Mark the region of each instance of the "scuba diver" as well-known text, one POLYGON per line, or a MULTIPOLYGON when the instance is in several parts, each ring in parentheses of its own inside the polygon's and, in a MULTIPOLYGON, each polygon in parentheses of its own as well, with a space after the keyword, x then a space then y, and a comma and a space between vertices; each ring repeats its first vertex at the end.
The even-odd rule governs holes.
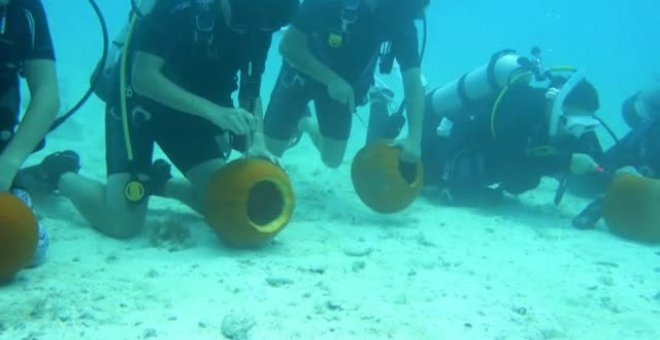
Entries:
POLYGON ((622 109, 622 115, 630 130, 622 139, 618 141, 604 153, 600 162, 604 170, 604 174, 595 174, 577 179, 572 179, 569 188, 572 192, 582 196, 595 197, 594 201, 573 219, 573 226, 579 229, 589 229, 594 228, 603 215, 602 198, 612 180, 613 176, 620 174, 630 174, 652 178, 660 179, 660 85, 656 85, 638 92, 625 100, 622 109))
MULTIPOLYGON (((55 56, 46 14, 40 0, 0 0, 0 192, 10 192, 31 207, 31 200, 22 180, 25 169, 19 170, 30 155, 44 146, 44 138, 57 114, 60 103, 55 63, 55 56), (21 102, 19 81, 22 76, 27 81, 30 97, 26 110, 20 120, 21 102)), ((64 171, 78 171, 77 159, 71 160, 58 154, 51 157, 44 168, 45 174, 50 178, 58 178, 64 171)), ((36 253, 33 259, 33 266, 43 261, 48 245, 46 230, 42 225, 38 224, 39 239, 36 253)))
POLYGON ((273 34, 290 22, 298 6, 298 0, 161 0, 134 4, 134 15, 122 38, 115 41, 124 44, 119 60, 112 55, 107 58, 112 66, 108 72, 107 63, 99 66, 99 72, 103 71, 110 83, 98 87, 100 97, 106 100, 106 147, 107 183, 103 183, 69 172, 60 177, 57 187, 97 231, 114 238, 129 238, 141 232, 146 217, 149 195, 158 195, 176 199, 201 212, 201 202, 207 182, 213 174, 224 166, 232 149, 256 155, 267 156, 262 136, 256 133, 261 123, 261 80, 273 34), (155 145, 159 146, 186 179, 171 179, 169 162, 161 160, 151 163, 155 145), (233 105, 232 94, 238 89, 238 106, 233 105))
POLYGON ((395 143, 402 148, 402 161, 413 162, 419 159, 424 101, 424 94, 420 66, 419 40, 415 20, 422 18, 430 0, 307 0, 302 5, 290 29, 285 33, 280 48, 284 61, 265 116, 264 128, 268 150, 280 157, 300 139, 302 133, 307 133, 318 150, 324 165, 335 169, 342 163, 351 129, 352 120, 356 107, 364 104, 367 92, 373 81, 379 58, 382 72, 390 72, 394 61, 398 62, 401 67, 409 124, 408 135, 395 143), (316 119, 311 118, 307 105, 312 101, 315 105, 316 119))
MULTIPOLYGON (((600 169, 595 159, 601 151, 594 129, 600 124, 594 115, 600 106, 597 91, 579 71, 570 69, 572 76, 566 78, 542 67, 538 49, 533 49, 534 59, 525 58, 508 49, 493 55, 489 64, 483 66, 442 87, 429 91, 427 95, 421 157, 424 168, 425 193, 448 204, 459 205, 491 205, 500 201, 505 193, 517 195, 538 187, 542 176, 565 176, 570 173, 577 174, 591 173, 600 169)), ((379 138, 391 139, 396 137, 404 123, 402 117, 392 114, 388 108, 393 93, 375 86, 370 94, 372 104, 367 144, 379 138)))
POLYGON ((660 85, 656 85, 645 90, 639 92, 628 98, 623 104, 622 113, 624 119, 631 130, 617 143, 605 152, 601 164, 607 172, 613 172, 624 167, 632 167, 640 174, 646 177, 659 178, 660 174, 660 85))

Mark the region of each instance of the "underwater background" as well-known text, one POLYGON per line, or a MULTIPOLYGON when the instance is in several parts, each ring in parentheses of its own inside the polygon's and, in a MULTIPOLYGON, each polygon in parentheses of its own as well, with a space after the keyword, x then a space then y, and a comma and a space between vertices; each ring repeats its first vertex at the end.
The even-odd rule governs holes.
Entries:
MULTIPOLYGON (((38 212, 52 239, 47 261, 42 267, 22 272, 14 284, 0 289, 0 339, 432 339, 660 339, 660 249, 621 240, 603 230, 579 231, 570 227, 570 219, 588 203, 569 194, 559 208, 551 204, 557 182, 545 180, 539 189, 493 210, 449 208, 421 200, 399 215, 384 216, 373 213, 358 200, 350 183, 350 160, 363 143, 366 127, 356 120, 347 159, 339 170, 330 171, 309 155, 315 151, 306 139, 283 160, 297 192, 297 211, 290 225, 265 249, 248 252, 226 249, 199 217, 176 202, 154 199, 143 236, 123 242, 103 237, 90 229, 65 198, 38 203, 38 212), (184 239, 161 239, 168 230, 183 230, 184 239)), ((525 55, 537 45, 547 66, 569 65, 584 69, 600 93, 601 115, 621 137, 627 129, 620 116, 621 103, 632 94, 660 78, 660 6, 656 0, 602 1, 432 0, 428 12, 428 44, 423 69, 430 88, 440 86, 488 62, 492 53, 510 47, 525 55)), ((101 52, 100 28, 87 0, 44 0, 56 49, 64 112, 84 93, 101 52)), ((94 96, 74 117, 49 137, 47 148, 31 159, 31 164, 56 150, 73 149, 81 153, 83 175, 105 181, 104 106, 94 96)), ((112 37, 128 19, 129 0, 98 0, 112 37)), ((263 94, 266 102, 282 61, 273 47, 265 76, 263 94)), ((395 74, 381 79, 400 93, 400 78, 395 74)), ((601 134, 604 145, 610 142, 606 134, 601 134)), ((359 113, 367 121, 367 109, 359 113)))
MULTIPOLYGON (((599 113, 619 133, 626 131, 619 113, 624 99, 660 78, 660 35, 659 4, 652 0, 611 1, 606 3, 593 0, 576 1, 564 0, 545 1, 535 0, 524 1, 508 0, 495 1, 481 0, 450 1, 446 0, 432 0, 427 12, 428 20, 427 52, 424 61, 423 70, 431 88, 444 85, 471 70, 486 63, 494 52, 507 48, 513 48, 523 55, 528 55, 532 47, 540 47, 545 66, 572 66, 586 70, 587 76, 599 90, 602 105, 599 113)), ((48 12, 58 59, 58 67, 63 84, 64 95, 73 100, 78 98, 86 88, 88 77, 99 57, 101 50, 100 32, 97 21, 86 0, 45 0, 44 4, 48 12)), ((111 38, 127 20, 130 4, 128 0, 99 0, 98 3, 105 15, 111 38)), ((264 80, 264 96, 270 92, 282 62, 276 50, 272 49, 264 80)), ((400 85, 398 79, 389 79, 388 84, 397 90, 400 85)))

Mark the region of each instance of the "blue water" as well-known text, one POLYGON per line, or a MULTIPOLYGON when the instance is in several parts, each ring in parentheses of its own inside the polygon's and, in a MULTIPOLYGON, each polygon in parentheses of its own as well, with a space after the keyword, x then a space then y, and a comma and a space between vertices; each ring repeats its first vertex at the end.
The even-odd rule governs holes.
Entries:
POLYGON ((588 77, 599 90, 602 106, 600 114, 621 130, 623 126, 619 117, 619 108, 624 99, 642 87, 649 85, 660 72, 660 35, 659 4, 654 0, 614 1, 605 2, 590 0, 581 1, 559 0, 552 1, 478 0, 460 1, 434 1, 429 12, 430 32, 430 48, 424 69, 431 81, 439 85, 478 65, 485 63, 491 53, 503 48, 513 48, 521 52, 528 52, 531 46, 538 46, 542 49, 545 62, 549 65, 570 65, 585 69, 588 77))
MULTIPOLYGON (((601 114, 620 132, 626 131, 618 112, 624 99, 639 89, 652 83, 660 73, 660 24, 658 3, 653 0, 612 1, 606 2, 591 0, 578 1, 562 0, 549 1, 485 0, 433 1, 428 11, 428 49, 424 64, 424 72, 431 86, 439 86, 487 62, 491 54, 504 48, 512 48, 527 54, 532 46, 541 47, 546 65, 570 65, 585 69, 589 78, 597 87, 601 96, 601 114)), ((58 54, 60 75, 63 79, 65 95, 73 97, 84 91, 88 73, 93 67, 100 53, 100 36, 96 20, 86 0, 51 1, 44 2, 48 12, 58 54)), ((125 23, 129 6, 129 0, 99 0, 112 36, 125 23)), ((273 51, 265 77, 265 93, 269 93, 278 70, 279 56, 273 51)), ((396 79, 389 79, 397 89, 396 79)))

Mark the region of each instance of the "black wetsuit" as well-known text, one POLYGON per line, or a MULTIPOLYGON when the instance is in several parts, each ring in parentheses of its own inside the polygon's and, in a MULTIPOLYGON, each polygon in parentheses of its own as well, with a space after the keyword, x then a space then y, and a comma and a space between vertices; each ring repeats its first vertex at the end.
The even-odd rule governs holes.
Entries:
MULTIPOLYGON (((572 193, 594 199, 585 209, 573 219, 573 226, 580 229, 593 228, 603 215, 603 198, 617 170, 626 167, 633 167, 642 175, 646 177, 660 179, 660 121, 656 118, 652 118, 646 121, 639 120, 636 113, 632 113, 633 121, 628 121, 632 126, 631 131, 604 153, 599 161, 604 170, 604 174, 596 174, 585 176, 575 176, 570 179, 568 188, 572 193)), ((624 118, 627 111, 635 110, 634 106, 639 96, 639 93, 625 100, 623 107, 624 118)), ((650 112, 651 117, 660 117, 660 105, 650 106, 654 112, 650 112)))
MULTIPOLYGON (((238 89, 242 99, 253 100, 258 97, 267 54, 271 44, 272 32, 252 31, 238 32, 227 27, 219 8, 211 8, 211 12, 202 13, 193 5, 193 1, 177 0, 160 0, 150 14, 136 28, 132 50, 154 55, 166 61, 162 71, 166 77, 185 90, 225 107, 233 107, 232 93, 238 89), (196 25, 199 16, 209 14, 214 24, 212 32, 206 33, 196 25)), ((231 150, 226 132, 205 119, 180 112, 149 99, 135 95, 129 100, 131 121, 130 129, 135 161, 134 170, 145 173, 150 165, 155 142, 159 146, 178 169, 184 173, 196 166, 211 159, 226 158, 231 150)), ((119 95, 115 93, 107 108, 106 119, 107 156, 108 174, 128 172, 129 168, 119 107, 119 95)))
MULTIPOLYGON (((654 118, 644 122, 636 121, 634 127, 620 140, 606 151, 598 161, 605 171, 605 175, 574 176, 569 183, 569 188, 573 193, 583 196, 591 197, 603 194, 606 190, 611 180, 611 174, 624 167, 633 167, 644 176, 654 178, 660 178, 660 120, 654 118)), ((634 105, 638 98, 639 93, 625 100, 623 110, 632 110, 634 105)), ((650 113, 655 117, 660 117, 660 108, 655 107, 658 112, 650 113)))
MULTIPOLYGON (((317 58, 344 79, 353 87, 357 104, 361 104, 372 82, 382 44, 390 41, 393 54, 403 71, 420 66, 417 31, 413 16, 403 17, 389 12, 386 8, 372 12, 365 0, 359 1, 359 7, 354 11, 346 9, 346 0, 306 0, 302 4, 292 25, 307 35, 310 48, 317 58), (346 30, 342 30, 342 18, 354 18, 347 23, 346 30)), ((265 132, 269 137, 280 140, 288 140, 297 134, 297 123, 307 112, 308 102, 314 101, 321 134, 325 137, 336 140, 347 140, 351 130, 352 114, 346 106, 329 97, 326 86, 299 72, 284 61, 265 116, 265 132)))
POLYGON ((8 144, 18 123, 20 107, 19 81, 24 63, 31 60, 54 60, 55 56, 46 16, 41 1, 37 0, 14 0, 5 8, 0 7, 0 16, 6 11, 0 20, 0 30, 4 28, 4 32, 0 32, 0 154, 8 144))
POLYGON ((425 183, 430 186, 441 186, 448 189, 457 204, 470 204, 478 202, 487 202, 499 196, 499 192, 503 191, 513 194, 519 194, 537 187, 542 177, 568 173, 572 153, 586 153, 592 155, 600 155, 600 146, 594 133, 587 133, 580 138, 566 137, 551 141, 548 135, 547 117, 548 105, 545 95, 547 89, 522 86, 512 87, 502 99, 494 116, 491 115, 494 99, 474 104, 471 108, 452 117, 453 127, 448 137, 438 136, 437 129, 439 120, 432 110, 431 99, 429 94, 422 144, 422 159, 425 169, 425 183), (488 189, 494 185, 498 189, 488 189))
MULTIPOLYGON (((629 133, 622 139, 608 150, 603 157, 602 164, 606 171, 612 172, 624 166, 631 166, 635 168, 646 176, 660 178, 660 97, 647 98, 646 107, 647 105, 648 114, 652 117, 645 121, 641 121, 634 122, 633 127, 629 133)), ((626 100, 623 106, 623 110, 635 110, 634 105, 640 98, 641 92, 632 96, 626 100)))

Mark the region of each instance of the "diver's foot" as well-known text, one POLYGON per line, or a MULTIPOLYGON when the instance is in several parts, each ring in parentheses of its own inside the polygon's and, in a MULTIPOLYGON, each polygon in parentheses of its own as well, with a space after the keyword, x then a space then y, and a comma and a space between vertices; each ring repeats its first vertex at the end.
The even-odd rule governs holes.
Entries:
POLYGON ((290 139, 288 144, 287 149, 294 147, 298 145, 302 139, 303 135, 303 131, 299 130, 297 130, 296 134, 290 139))
POLYGON ((171 171, 171 164, 163 159, 158 159, 150 166, 149 173, 150 193, 157 196, 163 196, 166 182, 172 178, 171 171))
POLYGON ((589 219, 581 216, 576 216, 572 221, 572 226, 577 229, 582 230, 594 229, 597 223, 597 220, 595 221, 589 219))
POLYGON ((314 131, 318 130, 318 127, 315 121, 310 117, 307 116, 300 119, 297 125, 298 129, 301 133, 306 133, 310 134, 315 132, 314 131))
POLYGON ((394 101, 394 92, 390 89, 386 87, 382 86, 373 86, 368 93, 369 101, 373 103, 379 103, 388 104, 388 105, 394 101))
POLYGON ((17 183, 31 193, 40 193, 45 194, 55 192, 58 188, 58 183, 61 177, 66 173, 77 173, 80 169, 80 159, 78 154, 71 150, 53 153, 44 158, 40 164, 21 169, 17 177, 17 183))
POLYGON ((318 130, 318 126, 312 116, 311 112, 307 109, 304 116, 298 121, 297 126, 297 132, 290 140, 288 148, 294 147, 294 146, 298 145, 301 140, 304 133, 311 134, 318 130))

